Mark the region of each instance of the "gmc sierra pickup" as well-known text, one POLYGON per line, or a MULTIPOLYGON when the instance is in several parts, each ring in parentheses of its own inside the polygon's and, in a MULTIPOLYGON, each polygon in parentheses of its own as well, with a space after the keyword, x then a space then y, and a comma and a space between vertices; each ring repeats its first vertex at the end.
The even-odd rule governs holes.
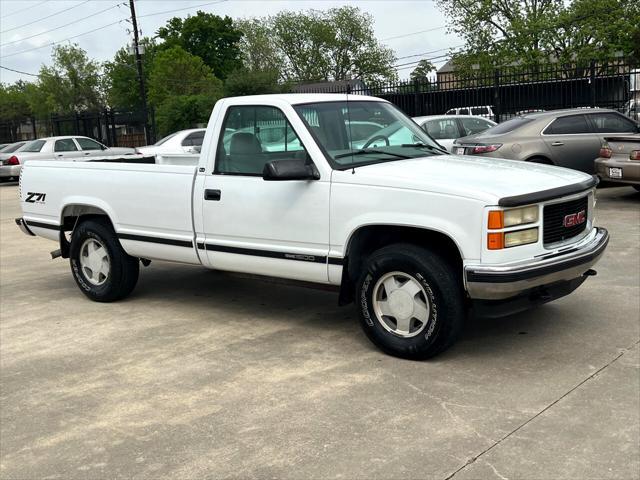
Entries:
POLYGON ((591 175, 558 167, 499 159, 449 155, 394 105, 378 98, 338 94, 286 94, 222 99, 213 108, 197 166, 84 162, 30 161, 24 165, 19 183, 23 216, 15 220, 23 231, 59 242, 57 254, 70 259, 71 271, 81 291, 92 300, 108 303, 130 295, 138 279, 139 265, 157 259, 337 287, 341 305, 355 300, 365 334, 379 347, 392 355, 423 359, 443 351, 456 340, 470 306, 487 314, 506 314, 561 297, 575 290, 593 271, 608 242, 608 231, 594 226, 595 180, 591 175))

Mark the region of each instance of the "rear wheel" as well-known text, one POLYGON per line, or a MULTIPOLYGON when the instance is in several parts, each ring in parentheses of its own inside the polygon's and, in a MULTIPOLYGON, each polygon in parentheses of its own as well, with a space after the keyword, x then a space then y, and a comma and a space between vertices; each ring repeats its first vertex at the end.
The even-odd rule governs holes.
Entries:
POLYGON ((640 192, 640 185, 634 185, 633 188, 637 190, 636 191, 640 192))
POLYGON ((438 354, 454 343, 461 331, 464 319, 464 301, 460 282, 452 268, 444 259, 429 250, 408 244, 396 244, 382 248, 371 255, 357 285, 361 325, 370 340, 385 352, 395 356, 413 359, 424 359, 438 354))
POLYGON ((139 263, 137 259, 128 255, 122 248, 111 226, 107 221, 100 219, 92 219, 81 223, 73 231, 70 250, 70 264, 75 281, 85 295, 94 301, 109 302, 121 299, 129 295, 136 285, 139 273, 139 263))

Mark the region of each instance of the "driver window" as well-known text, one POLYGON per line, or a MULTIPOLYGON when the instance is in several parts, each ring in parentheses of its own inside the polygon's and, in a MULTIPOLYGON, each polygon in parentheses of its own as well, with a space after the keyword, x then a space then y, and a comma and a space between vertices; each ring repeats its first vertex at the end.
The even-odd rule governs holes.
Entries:
POLYGON ((274 160, 301 158, 308 158, 307 153, 304 147, 282 111, 275 107, 261 106, 233 106, 228 109, 222 129, 223 133, 220 137, 217 152, 215 173, 222 174, 249 175, 257 176, 262 175, 265 164, 274 160))

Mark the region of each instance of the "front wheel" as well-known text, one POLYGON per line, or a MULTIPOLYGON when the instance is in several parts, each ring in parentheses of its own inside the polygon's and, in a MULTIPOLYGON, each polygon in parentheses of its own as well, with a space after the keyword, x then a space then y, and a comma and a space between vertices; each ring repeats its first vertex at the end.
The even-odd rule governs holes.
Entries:
POLYGON ((102 219, 92 219, 80 223, 73 231, 70 250, 70 264, 75 281, 85 295, 94 301, 103 302, 109 302, 121 299, 129 295, 136 285, 139 273, 139 263, 137 259, 128 255, 122 248, 111 225, 102 219))
POLYGON ((385 352, 398 357, 413 359, 429 358, 443 351, 453 344, 459 335, 464 321, 464 299, 460 282, 453 268, 442 258, 429 250, 409 244, 396 244, 382 248, 371 255, 357 285, 358 305, 362 328, 371 341, 385 352))

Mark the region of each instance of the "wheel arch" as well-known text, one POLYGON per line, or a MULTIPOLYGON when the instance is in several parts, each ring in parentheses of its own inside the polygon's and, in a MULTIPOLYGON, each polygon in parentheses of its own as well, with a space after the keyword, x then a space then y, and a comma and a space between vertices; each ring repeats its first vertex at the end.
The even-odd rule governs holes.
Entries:
POLYGON ((115 231, 115 225, 110 215, 103 208, 87 203, 68 203, 62 208, 60 216, 60 224, 61 226, 59 235, 60 253, 63 258, 69 258, 71 244, 65 233, 73 230, 80 221, 90 218, 103 218, 107 220, 115 231))
POLYGON ((539 163, 551 165, 556 165, 553 161, 548 155, 544 154, 537 153, 535 154, 529 155, 528 157, 524 159, 524 161, 529 162, 539 163), (544 160, 541 162, 534 162, 535 158, 536 159, 544 160))
POLYGON ((462 281, 462 271, 463 257, 462 250, 451 234, 434 229, 404 225, 382 224, 362 225, 352 232, 346 244, 343 266, 342 279, 340 289, 340 304, 346 304, 353 300, 354 285, 365 266, 366 261, 370 254, 382 247, 396 243, 409 243, 419 246, 428 248, 440 255, 450 264, 454 272, 460 275, 460 281, 462 281))

